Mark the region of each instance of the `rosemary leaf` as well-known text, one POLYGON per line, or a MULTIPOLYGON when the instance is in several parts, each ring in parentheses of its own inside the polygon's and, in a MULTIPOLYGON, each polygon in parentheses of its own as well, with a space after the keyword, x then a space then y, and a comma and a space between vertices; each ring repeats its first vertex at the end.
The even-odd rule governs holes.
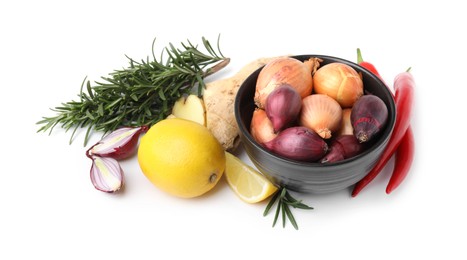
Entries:
POLYGON ((101 102, 98 106, 97 111, 98 114, 101 118, 104 114, 104 108, 102 103, 101 102))
POLYGON ((275 203, 280 194, 281 193, 277 191, 271 198, 265 209, 264 213, 263 211, 263 216, 266 216, 269 212, 272 207, 275 203))
POLYGON ((279 214, 280 213, 282 204, 280 203, 278 203, 276 211, 274 218, 274 220, 272 226, 274 227, 277 222, 279 214))
POLYGON ((94 97, 94 95, 92 91, 91 85, 89 81, 87 81, 87 90, 90 97, 92 100, 94 97))
POLYGON ((89 125, 86 132, 84 140, 88 140, 92 129, 92 125, 89 125))
POLYGON ((284 202, 291 206, 295 208, 306 209, 313 209, 313 207, 311 207, 302 203, 301 200, 297 200, 294 198, 287 192, 285 195, 285 197, 284 202))
POLYGON ((286 214, 285 214, 288 208, 287 204, 281 203, 280 206, 281 204, 282 212, 282 224, 283 228, 285 228, 286 222, 286 214))
MULTIPOLYGON (((294 217, 287 204, 284 204, 283 210, 287 216, 289 220, 295 229, 298 230, 298 226, 294 217)), ((285 226, 285 223, 284 224, 285 226)))
MULTIPOLYGON (((79 127, 79 125, 76 125, 74 128, 74 129, 69 140, 70 145, 71 144, 73 140, 74 136, 76 132, 79 127)), ((70 126, 71 128, 71 125, 70 126)))

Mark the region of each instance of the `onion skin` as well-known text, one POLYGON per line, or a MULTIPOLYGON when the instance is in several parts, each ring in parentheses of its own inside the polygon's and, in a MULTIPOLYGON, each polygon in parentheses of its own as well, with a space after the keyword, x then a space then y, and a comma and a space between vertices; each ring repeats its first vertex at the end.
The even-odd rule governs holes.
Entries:
POLYGON ((270 141, 263 144, 266 148, 276 154, 292 160, 305 161, 312 162, 317 161, 323 157, 329 149, 327 143, 314 132, 306 127, 298 126, 294 126, 286 129, 279 133, 277 137, 270 141))
POLYGON ((333 133, 339 130, 342 120, 342 109, 338 102, 332 98, 326 95, 322 94, 314 94, 308 96, 302 100, 302 109, 299 121, 301 125, 309 128, 313 130, 320 136, 325 139, 331 138, 333 133))
POLYGON ((302 99, 298 92, 288 84, 283 84, 270 93, 267 99, 265 110, 268 117, 271 121, 273 126, 274 132, 278 132, 282 130, 296 120, 300 113, 301 108, 302 104, 302 99))
POLYGON ((350 108, 363 94, 363 81, 357 71, 348 65, 338 62, 334 62, 325 65, 318 69, 313 76, 313 80, 314 92, 320 94, 325 94, 335 99, 340 104, 342 108, 350 108))
POLYGON ((265 111, 261 109, 258 108, 257 107, 253 113, 252 119, 250 127, 250 132, 254 139, 260 144, 262 144, 271 140, 275 138, 277 135, 274 131, 272 123, 267 116, 265 111))
POLYGON ((365 145, 361 143, 357 140, 353 134, 346 135, 342 135, 337 137, 332 141, 329 149, 330 151, 321 159, 321 163, 331 163, 350 158, 359 154, 365 149, 365 145))
POLYGON ((254 101, 257 107, 264 109, 268 95, 275 89, 285 83, 295 88, 302 98, 310 95, 313 89, 313 84, 312 75, 310 70, 310 66, 305 65, 304 63, 294 58, 288 57, 281 57, 275 59, 264 66, 260 72, 257 79, 254 101))
POLYGON ((354 105, 351 112, 351 121, 354 131, 353 133, 359 142, 363 143, 372 140, 385 126, 387 122, 388 118, 388 110, 384 102, 377 96, 368 94, 361 97, 354 105))
POLYGON ((350 118, 351 112, 351 108, 346 108, 342 110, 342 119, 340 128, 336 135, 336 136, 347 135, 353 135, 353 129, 350 118))

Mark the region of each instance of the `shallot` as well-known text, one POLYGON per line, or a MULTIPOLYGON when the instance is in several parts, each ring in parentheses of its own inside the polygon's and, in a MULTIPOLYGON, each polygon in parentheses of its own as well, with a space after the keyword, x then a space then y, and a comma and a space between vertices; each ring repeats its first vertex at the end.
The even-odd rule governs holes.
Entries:
POLYGON ((357 155, 363 151, 365 147, 365 145, 361 143, 356 139, 354 135, 350 134, 351 135, 342 135, 335 138, 331 143, 329 150, 330 150, 321 160, 322 163, 330 163, 335 162, 349 158, 357 155))
POLYGON ((298 92, 288 84, 283 84, 270 93, 267 99, 265 110, 268 117, 271 121, 275 132, 279 132, 296 120, 300 112, 302 104, 302 100, 298 92))
POLYGON ((276 154, 292 160, 305 161, 312 162, 317 161, 325 155, 328 149, 327 143, 313 131, 303 126, 294 126, 286 129, 279 133, 277 137, 268 142, 264 143, 264 146, 269 150, 276 154))
POLYGON ((355 136, 361 143, 370 141, 384 128, 388 119, 388 111, 387 107, 382 99, 375 95, 368 94, 361 97, 357 101, 352 108, 351 115, 351 121, 355 136))

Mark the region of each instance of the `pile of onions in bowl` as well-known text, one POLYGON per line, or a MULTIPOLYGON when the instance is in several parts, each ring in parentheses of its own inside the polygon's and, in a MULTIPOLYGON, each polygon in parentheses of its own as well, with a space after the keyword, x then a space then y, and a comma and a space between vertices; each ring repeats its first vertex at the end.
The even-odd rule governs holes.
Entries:
POLYGON ((357 155, 366 149, 369 143, 375 140, 386 124, 388 116, 388 111, 384 102, 378 97, 370 94, 364 95, 364 88, 361 76, 357 71, 347 64, 335 62, 320 66, 321 59, 311 58, 303 62, 291 57, 280 57, 265 65, 258 75, 254 100, 256 107, 252 117, 250 131, 254 139, 264 147, 275 154, 289 159, 301 161, 328 163, 340 161, 357 155))

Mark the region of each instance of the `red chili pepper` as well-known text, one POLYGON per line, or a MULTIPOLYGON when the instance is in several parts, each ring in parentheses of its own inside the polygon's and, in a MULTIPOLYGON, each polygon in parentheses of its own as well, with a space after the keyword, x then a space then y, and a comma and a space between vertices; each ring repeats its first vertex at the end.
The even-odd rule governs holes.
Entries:
MULTIPOLYGON (((402 72, 397 75, 394 81, 396 112, 396 122, 392 134, 388 143, 379 160, 370 172, 361 180, 356 184, 352 193, 353 198, 380 173, 394 153, 400 144, 410 125, 411 114, 415 83, 412 74, 408 72, 402 72)), ((398 175, 401 173, 396 173, 394 174, 398 175)))
POLYGON ((402 140, 396 152, 395 159, 395 164, 392 175, 386 188, 386 193, 389 194, 398 187, 400 183, 404 180, 408 173, 412 164, 414 156, 415 146, 413 133, 411 127, 409 127, 402 140))
POLYGON ((361 52, 359 48, 357 48, 357 63, 368 70, 374 74, 382 80, 383 80, 379 73, 373 64, 370 63, 363 60, 361 52))
MULTIPOLYGON (((386 190, 388 194, 398 187, 400 183, 404 180, 411 166, 413 159, 415 147, 413 133, 410 126, 409 127, 404 135, 398 148, 396 152, 396 166, 395 166, 386 190)), ((383 80, 379 73, 373 64, 370 63, 363 60, 360 49, 357 47, 357 60, 359 64, 367 69, 383 80)), ((354 196, 356 196, 357 192, 354 196)))

